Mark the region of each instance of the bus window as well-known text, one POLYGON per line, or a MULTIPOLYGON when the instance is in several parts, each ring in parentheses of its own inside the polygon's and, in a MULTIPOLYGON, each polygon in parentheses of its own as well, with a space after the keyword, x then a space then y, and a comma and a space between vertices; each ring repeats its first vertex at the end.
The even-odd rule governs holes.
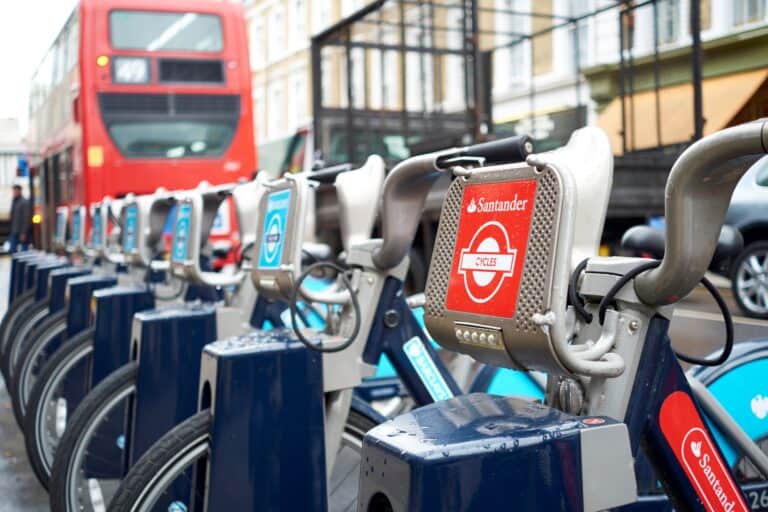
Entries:
POLYGON ((219 52, 223 49, 222 25, 219 16, 203 14, 119 10, 110 13, 110 37, 113 48, 153 51, 174 51, 219 52))
POLYGON ((228 148, 233 137, 236 127, 235 123, 212 121, 180 121, 108 122, 108 130, 113 140, 125 157, 150 157, 173 158, 219 156, 228 148))

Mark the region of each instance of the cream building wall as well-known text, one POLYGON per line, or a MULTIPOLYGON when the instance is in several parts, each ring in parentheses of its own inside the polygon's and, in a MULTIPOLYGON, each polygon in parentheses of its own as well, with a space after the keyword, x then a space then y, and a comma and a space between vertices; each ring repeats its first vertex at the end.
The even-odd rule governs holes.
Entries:
MULTIPOLYGON (((587 105, 587 122, 595 123, 598 113, 590 97, 589 83, 578 72, 574 49, 577 42, 580 48, 578 67, 584 68, 616 63, 619 55, 618 9, 612 9, 579 22, 578 33, 571 25, 556 29, 536 38, 533 49, 528 41, 495 52, 493 57, 492 98, 495 125, 506 124, 528 132, 527 119, 533 109, 537 137, 545 137, 553 121, 549 114, 565 111, 579 105, 587 105), (535 102, 531 102, 529 92, 532 87, 536 92, 535 102), (576 96, 576 80, 580 86, 576 96)), ((368 0, 245 0, 250 29, 255 121, 257 144, 262 147, 280 143, 312 122, 312 81, 310 59, 310 37, 366 5, 368 0)), ((406 54, 357 49, 352 51, 351 58, 355 71, 350 78, 356 108, 399 110, 403 106, 412 111, 432 110, 459 111, 464 108, 463 59, 457 56, 421 57, 413 52, 406 54), (408 78, 402 91, 399 77, 403 68, 408 78)), ((567 18, 577 16, 616 4, 615 0, 478 0, 481 10, 479 22, 481 26, 480 47, 486 50, 515 40, 508 32, 533 33, 547 29, 567 18), (532 12, 556 17, 517 15, 513 12, 532 12)), ((766 24, 768 0, 701 0, 703 37, 706 41, 766 24)), ((691 44, 686 21, 691 0, 659 0, 658 11, 662 52, 691 44)), ((325 106, 346 107, 346 77, 343 51, 323 55, 322 93, 325 106)), ((652 51, 653 21, 651 7, 645 7, 636 12, 634 50, 635 58, 652 51)), ((420 40, 418 29, 410 28, 405 31, 406 44, 458 47, 462 42, 460 32, 432 31, 429 40, 420 40)), ((380 33, 373 34, 375 25, 359 24, 352 35, 358 40, 366 40, 367 32, 386 43, 399 44, 397 27, 379 27, 380 33)), ((437 9, 435 25, 457 29, 461 25, 461 10, 437 9)), ((383 20, 398 21, 397 2, 392 2, 381 14, 383 20)), ((417 6, 407 3, 406 19, 417 19, 417 6)), ((436 4, 458 4, 462 0, 442 0, 436 4)))
POLYGON ((253 72, 253 87, 256 133, 257 143, 261 145, 288 137, 311 122, 312 84, 310 60, 310 40, 312 35, 321 31, 363 6, 363 0, 252 0, 246 2, 251 50, 251 64, 253 72))

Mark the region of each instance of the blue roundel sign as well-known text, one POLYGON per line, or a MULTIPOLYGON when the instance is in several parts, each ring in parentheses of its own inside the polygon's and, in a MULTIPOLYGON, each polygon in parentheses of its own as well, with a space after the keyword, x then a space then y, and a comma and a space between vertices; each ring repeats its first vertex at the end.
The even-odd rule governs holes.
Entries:
POLYGON ((91 244, 94 249, 100 248, 102 243, 101 239, 102 233, 102 223, 101 212, 100 207, 96 207, 93 212, 92 221, 92 225, 91 244))
POLYGON ((188 250, 192 207, 191 203, 183 203, 178 210, 175 227, 173 235, 172 250, 171 256, 173 261, 182 262, 188 258, 188 250))
POLYGON ((55 238, 56 242, 61 243, 65 243, 66 231, 66 213, 62 211, 58 211, 56 219, 56 227, 55 238))
POLYGON ((130 252, 136 249, 137 223, 138 209, 137 205, 129 205, 126 209, 123 243, 123 248, 124 252, 130 252))
POLYGON ((76 245, 80 243, 81 218, 81 213, 79 207, 73 211, 73 219, 72 223, 73 231, 71 238, 72 244, 76 245))
POLYGON ((259 250, 259 260, 258 267, 262 269, 276 269, 280 267, 285 240, 285 235, 291 199, 291 189, 271 193, 268 197, 260 249, 259 250))

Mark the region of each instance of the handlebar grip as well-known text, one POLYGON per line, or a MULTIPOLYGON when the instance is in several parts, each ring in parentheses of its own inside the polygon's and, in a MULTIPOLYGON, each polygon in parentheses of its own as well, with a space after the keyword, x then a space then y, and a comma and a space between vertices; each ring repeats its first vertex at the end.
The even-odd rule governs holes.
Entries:
POLYGON ((665 193, 665 210, 666 224, 665 243, 666 251, 660 266, 638 276, 635 280, 635 289, 638 297, 646 303, 655 306, 673 303, 688 294, 698 283, 708 268, 713 256, 733 191, 742 175, 747 171, 748 166, 731 161, 738 158, 768 154, 768 120, 762 120, 724 129, 701 139, 686 149, 674 164, 667 181, 665 193))
POLYGON ((352 170, 353 166, 347 163, 310 172, 307 177, 313 181, 325 184, 332 184, 339 174, 352 170))
POLYGON ((504 163, 523 162, 533 151, 533 141, 529 136, 525 135, 509 137, 493 141, 478 144, 462 148, 455 153, 442 156, 437 159, 437 165, 441 165, 455 158, 467 157, 470 158, 484 158, 485 164, 497 164, 504 163))

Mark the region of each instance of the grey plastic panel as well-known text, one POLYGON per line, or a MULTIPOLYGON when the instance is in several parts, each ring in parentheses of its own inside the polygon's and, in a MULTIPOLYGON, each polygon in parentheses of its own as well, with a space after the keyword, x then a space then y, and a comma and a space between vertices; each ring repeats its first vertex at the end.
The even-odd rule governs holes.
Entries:
POLYGON ((584 502, 583 511, 588 512, 596 512, 610 509, 637 501, 637 487, 634 472, 634 461, 631 451, 628 431, 626 425, 612 423, 601 426, 585 428, 580 431, 581 451, 581 474, 584 502))
MULTIPOLYGON (((506 367, 560 371, 560 365, 554 356, 549 331, 537 323, 537 315, 545 315, 552 309, 553 287, 564 285, 553 281, 555 263, 558 258, 558 227, 562 209, 563 186, 559 171, 550 165, 540 169, 518 164, 488 168, 473 172, 469 178, 460 177, 454 180, 444 201, 426 289, 425 321, 430 332, 440 344, 449 349, 468 354, 483 362, 506 367), (535 181, 535 193, 530 213, 530 223, 527 232, 510 232, 508 213, 485 216, 508 228, 510 254, 515 250, 515 259, 523 257, 522 264, 514 261, 512 271, 500 279, 520 279, 516 298, 500 293, 483 302, 483 297, 472 298, 478 305, 472 313, 448 306, 449 287, 456 287, 464 254, 481 255, 485 250, 476 248, 475 254, 467 251, 465 236, 460 234, 460 226, 470 214, 465 208, 465 190, 471 185, 490 184, 502 189, 508 184, 535 181), (490 313, 501 302, 517 299, 513 314, 485 314, 476 312, 486 307, 490 313)), ((476 283, 487 280, 490 274, 464 270, 463 282, 469 296, 470 278, 476 283)), ((505 198, 513 208, 519 199, 515 196, 505 198)), ((499 269, 497 265, 490 286, 499 279, 499 269)), ((489 221, 475 233, 476 238, 489 221)), ((507 257, 501 249, 501 258, 507 257)))
POLYGON ((307 205, 310 195, 309 184, 305 177, 298 175, 285 178, 265 185, 268 189, 261 197, 258 210, 258 218, 252 263, 253 265, 252 278, 257 289, 266 295, 278 298, 289 299, 293 291, 294 284, 301 271, 301 245, 304 239, 305 217, 307 213, 307 205))

